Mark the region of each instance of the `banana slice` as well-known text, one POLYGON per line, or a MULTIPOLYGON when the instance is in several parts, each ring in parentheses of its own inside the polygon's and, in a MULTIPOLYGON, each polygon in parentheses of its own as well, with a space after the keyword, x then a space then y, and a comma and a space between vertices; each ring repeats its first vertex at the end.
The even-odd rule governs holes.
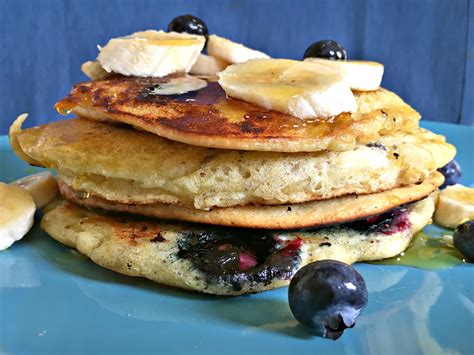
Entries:
POLYGON ((464 220, 467 219, 474 219, 474 188, 469 188, 459 184, 447 187, 439 193, 438 203, 434 217, 435 222, 443 226, 450 228, 454 228, 464 220))
POLYGON ((219 74, 219 83, 229 96, 249 102, 265 108, 280 111, 303 119, 312 118, 325 118, 334 116, 344 112, 354 112, 358 108, 353 94, 348 85, 337 72, 321 64, 283 59, 258 59, 230 66, 219 74))
POLYGON ((223 60, 216 57, 210 56, 211 55, 200 54, 198 58, 193 66, 190 71, 190 74, 205 76, 214 76, 218 73, 224 70, 229 64, 229 63, 223 60))
POLYGON ((129 76, 152 77, 160 77, 177 72, 188 72, 194 64, 205 44, 205 37, 201 36, 182 33, 147 30, 149 31, 137 32, 125 37, 113 38, 102 48, 99 47, 100 52, 97 58, 102 67, 108 72, 113 72, 129 76))
POLYGON ((4 250, 11 246, 16 241, 24 237, 33 225, 33 221, 35 210, 35 204, 28 192, 17 186, 0 183, 0 250, 4 250))
POLYGON ((36 174, 30 175, 19 179, 11 183, 11 185, 15 185, 20 187, 25 190, 31 195, 33 199, 37 209, 42 207, 54 199, 59 192, 57 182, 55 178, 48 172, 42 172, 36 174))
POLYGON ((353 90, 364 91, 370 91, 377 90, 380 86, 384 71, 384 66, 380 63, 370 61, 348 60, 332 60, 320 58, 308 58, 304 61, 325 65, 339 72, 343 78, 353 90))
POLYGON ((270 58, 269 56, 262 52, 248 48, 241 44, 237 43, 225 38, 220 37, 216 35, 210 35, 208 39, 207 50, 209 55, 219 58, 229 63, 235 64, 245 62, 252 59, 266 58, 270 58))
POLYGON ((150 93, 158 95, 175 95, 184 94, 184 93, 198 90, 207 86, 207 81, 190 75, 185 75, 172 78, 167 82, 156 84, 150 89, 150 93))
POLYGON ((81 68, 82 72, 92 80, 97 80, 104 79, 114 74, 106 71, 98 61, 87 61, 81 65, 81 68))
MULTIPOLYGON (((183 75, 170 79, 168 82, 155 85, 151 92, 157 95, 170 95, 181 94, 192 91, 198 90, 207 86, 207 81, 188 75, 183 75)), ((112 75, 104 70, 98 61, 90 61, 85 63, 81 67, 82 71, 92 80, 97 80, 104 79, 112 75)), ((210 75, 216 75, 215 74, 208 74, 210 75)))

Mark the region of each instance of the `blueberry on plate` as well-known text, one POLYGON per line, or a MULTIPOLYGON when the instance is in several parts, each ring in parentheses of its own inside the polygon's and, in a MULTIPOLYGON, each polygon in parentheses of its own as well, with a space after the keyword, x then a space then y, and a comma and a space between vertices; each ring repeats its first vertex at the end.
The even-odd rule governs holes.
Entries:
POLYGON ((333 60, 347 60, 347 55, 345 49, 341 45, 335 41, 331 40, 322 40, 317 42, 316 42, 307 48, 304 54, 303 59, 314 57, 315 58, 323 58, 333 60))
POLYGON ((176 32, 183 33, 183 32, 191 34, 201 35, 207 38, 209 34, 208 29, 205 23, 200 19, 192 15, 188 14, 186 15, 182 15, 175 18, 169 23, 167 28, 168 32, 176 32))
POLYGON ((460 180, 461 174, 461 168, 457 161, 453 159, 452 161, 451 161, 443 167, 437 170, 440 172, 444 175, 445 179, 445 181, 441 187, 440 188, 442 189, 446 187, 446 186, 453 185, 457 184, 460 180))
POLYGON ((289 305, 294 316, 299 322, 309 327, 314 328, 323 336, 334 340, 340 337, 345 329, 354 326, 355 320, 367 303, 368 295, 365 283, 361 275, 352 267, 342 262, 331 260, 323 260, 308 264, 299 270, 291 280, 288 292, 289 305))
POLYGON ((474 262, 474 221, 470 220, 460 224, 456 228, 453 235, 453 244, 470 262, 474 262))

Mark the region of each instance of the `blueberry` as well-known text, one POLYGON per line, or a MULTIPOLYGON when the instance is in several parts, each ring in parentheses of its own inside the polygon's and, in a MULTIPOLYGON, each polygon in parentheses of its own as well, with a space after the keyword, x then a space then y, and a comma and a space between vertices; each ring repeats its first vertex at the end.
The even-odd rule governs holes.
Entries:
POLYGON ((290 309, 297 320, 304 325, 317 329, 322 336, 333 339, 339 338, 345 329, 354 326, 355 320, 367 303, 368 295, 365 283, 361 275, 352 267, 339 261, 329 260, 323 260, 311 263, 300 269, 291 280, 288 292, 290 309))
POLYGON ((445 179, 445 181, 443 184, 440 188, 442 189, 446 187, 446 186, 453 185, 459 182, 461 175, 461 170, 460 166, 457 162, 457 161, 453 159, 452 161, 451 161, 443 167, 437 170, 440 172, 444 175, 445 179))
POLYGON ((474 221, 472 220, 459 224, 454 232, 453 237, 453 244, 469 261, 474 262, 474 221))
POLYGON ((310 58, 310 57, 331 59, 332 60, 347 60, 347 55, 345 49, 341 45, 335 41, 331 40, 323 40, 314 43, 306 49, 303 59, 310 58))
POLYGON ((209 33, 208 29, 205 23, 200 19, 192 15, 188 14, 186 15, 182 15, 175 18, 169 23, 167 28, 168 32, 176 32, 183 33, 183 32, 191 34, 201 35, 206 37, 206 43, 209 33))

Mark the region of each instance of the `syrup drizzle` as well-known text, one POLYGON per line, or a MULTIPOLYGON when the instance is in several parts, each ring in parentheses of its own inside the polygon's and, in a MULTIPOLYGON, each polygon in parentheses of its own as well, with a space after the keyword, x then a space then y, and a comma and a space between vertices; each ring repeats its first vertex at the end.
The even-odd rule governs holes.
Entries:
POLYGON ((437 233, 429 232, 419 232, 414 238, 410 246, 406 251, 395 257, 375 262, 371 262, 372 264, 387 265, 403 265, 428 270, 436 270, 449 269, 458 265, 465 263, 465 260, 461 253, 453 246, 450 236, 451 232, 447 233, 437 233))

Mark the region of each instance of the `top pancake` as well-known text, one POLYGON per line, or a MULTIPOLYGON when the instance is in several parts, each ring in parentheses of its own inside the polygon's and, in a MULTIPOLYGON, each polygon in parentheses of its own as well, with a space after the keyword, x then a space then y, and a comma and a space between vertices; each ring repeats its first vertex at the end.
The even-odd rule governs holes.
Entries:
POLYGON ((150 90, 154 85, 170 81, 174 76, 162 78, 143 78, 116 76, 111 78, 76 84, 66 98, 57 103, 56 108, 60 113, 72 113, 92 119, 109 120, 126 123, 169 139, 193 145, 216 148, 263 151, 288 152, 311 152, 325 150, 343 151, 353 149, 356 144, 363 144, 376 140, 379 136, 396 131, 409 131, 417 128, 420 115, 395 94, 382 88, 372 92, 354 92, 358 107, 358 111, 352 114, 344 113, 330 119, 303 120, 277 111, 267 110, 245 102, 226 97, 225 93, 217 83, 209 82, 207 87, 197 91, 179 95, 155 95, 150 90))

